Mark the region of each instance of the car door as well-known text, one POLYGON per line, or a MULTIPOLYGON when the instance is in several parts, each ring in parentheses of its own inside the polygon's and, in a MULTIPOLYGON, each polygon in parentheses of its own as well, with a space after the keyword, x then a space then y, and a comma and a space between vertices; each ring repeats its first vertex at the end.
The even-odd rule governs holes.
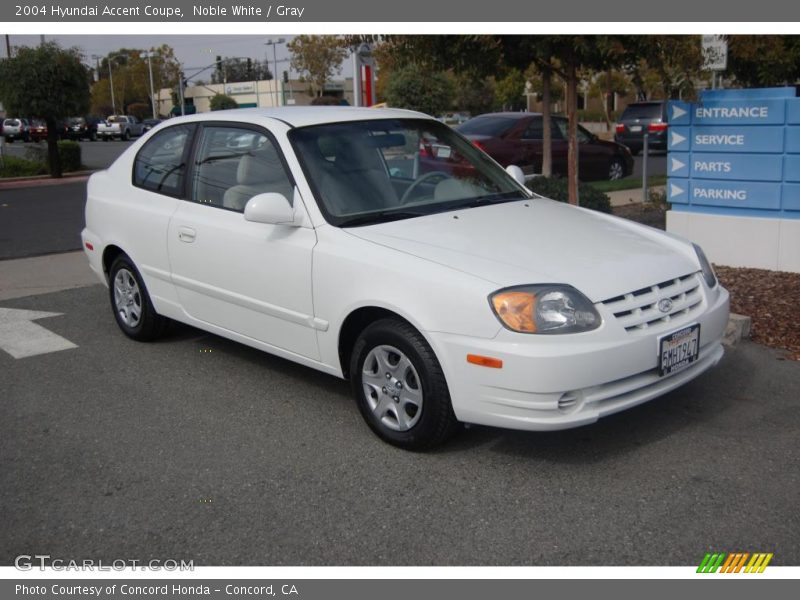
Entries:
POLYGON ((245 204, 254 195, 267 192, 280 192, 300 210, 305 210, 296 193, 294 183, 273 136, 263 129, 232 123, 210 123, 200 127, 193 160, 188 201, 181 205, 171 219, 168 235, 168 248, 173 280, 182 308, 193 318, 302 356, 318 360, 319 354, 314 326, 311 281, 312 252, 317 235, 311 226, 298 227, 249 222, 243 216, 245 204))

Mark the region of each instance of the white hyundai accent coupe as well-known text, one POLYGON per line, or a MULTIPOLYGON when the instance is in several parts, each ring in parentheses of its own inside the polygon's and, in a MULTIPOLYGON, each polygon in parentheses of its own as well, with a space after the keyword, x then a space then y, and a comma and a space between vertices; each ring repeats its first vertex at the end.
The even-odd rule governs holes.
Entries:
POLYGON ((112 311, 123 333, 139 341, 159 337, 170 318, 349 380, 359 408, 368 425, 385 441, 409 449, 423 449, 445 441, 463 422, 526 430, 552 430, 579 426, 662 395, 705 372, 723 357, 721 340, 728 318, 728 297, 699 247, 669 234, 614 217, 538 197, 521 185, 519 168, 504 169, 450 128, 424 115, 408 111, 326 107, 276 109, 242 109, 169 119, 132 145, 108 170, 94 174, 89 181, 83 242, 91 267, 108 287, 112 311))

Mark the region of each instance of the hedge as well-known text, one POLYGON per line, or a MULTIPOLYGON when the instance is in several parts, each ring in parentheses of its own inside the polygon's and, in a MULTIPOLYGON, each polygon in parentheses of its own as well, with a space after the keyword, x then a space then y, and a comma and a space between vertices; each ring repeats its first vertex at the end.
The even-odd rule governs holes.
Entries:
MULTIPOLYGON (((561 177, 555 176, 553 177, 535 177, 527 183, 527 187, 538 194, 551 199, 562 202, 568 202, 568 192, 567 179, 561 177)), ((586 184, 581 182, 578 189, 580 206, 586 208, 610 214, 612 212, 609 197, 604 193, 586 184)))
MULTIPOLYGON (((81 148, 79 143, 71 140, 62 140, 57 142, 61 164, 62 172, 71 172, 81 170, 82 165, 81 160, 81 148)), ((44 165, 45 173, 49 171, 48 158, 48 150, 46 144, 30 145, 26 150, 25 155, 27 160, 44 165)))

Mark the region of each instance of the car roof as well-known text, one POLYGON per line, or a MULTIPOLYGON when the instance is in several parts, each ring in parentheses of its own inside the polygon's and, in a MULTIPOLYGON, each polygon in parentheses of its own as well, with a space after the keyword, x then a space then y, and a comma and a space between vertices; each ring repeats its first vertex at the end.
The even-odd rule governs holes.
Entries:
POLYGON ((478 115, 472 118, 489 117, 496 117, 505 118, 520 119, 532 117, 542 117, 541 113, 527 112, 512 112, 502 112, 486 113, 478 115))
POLYGON ((293 127, 301 127, 321 124, 379 119, 417 118, 434 119, 422 113, 403 109, 317 106, 289 106, 276 108, 248 108, 224 110, 198 114, 170 119, 170 122, 196 122, 220 120, 251 121, 258 121, 264 119, 276 119, 284 122, 293 127))

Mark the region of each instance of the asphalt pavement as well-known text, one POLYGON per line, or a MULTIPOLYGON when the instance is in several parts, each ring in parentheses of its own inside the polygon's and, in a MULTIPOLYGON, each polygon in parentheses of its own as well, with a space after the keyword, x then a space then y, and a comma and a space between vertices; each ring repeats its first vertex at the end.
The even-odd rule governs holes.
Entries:
POLYGON ((761 346, 746 342, 728 352, 720 366, 673 393, 590 426, 562 432, 527 433, 473 426, 440 450, 425 454, 404 452, 380 442, 363 423, 343 381, 189 327, 174 325, 165 340, 151 344, 134 343, 119 332, 109 309, 105 287, 95 286, 2 301, 0 307, 62 313, 35 322, 78 347, 16 360, 0 349, 0 512, 3 516, 0 564, 9 565, 18 554, 45 554, 64 559, 192 559, 199 565, 696 565, 707 551, 773 552, 775 565, 800 564, 800 445, 800 366, 761 346))
POLYGON ((56 185, 23 187, 12 189, 0 189, 0 260, 25 257, 81 249, 80 233, 84 226, 84 210, 86 194, 86 181, 60 183, 56 185))

